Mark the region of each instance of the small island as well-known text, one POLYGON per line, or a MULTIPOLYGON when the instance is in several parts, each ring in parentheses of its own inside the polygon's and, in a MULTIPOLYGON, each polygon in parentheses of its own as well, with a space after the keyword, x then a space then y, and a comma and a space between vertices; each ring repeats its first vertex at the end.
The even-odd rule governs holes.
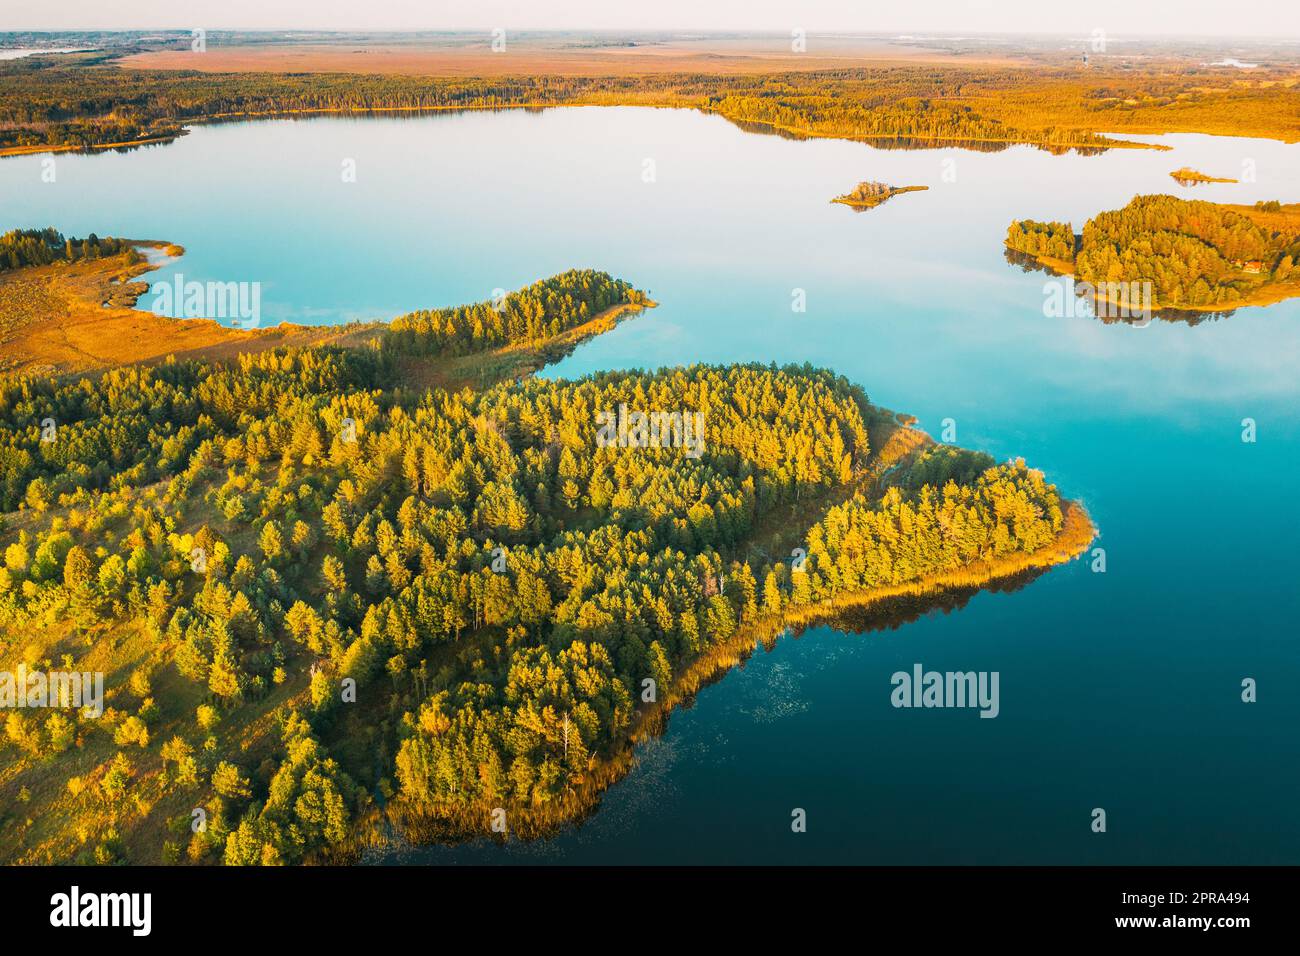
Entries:
POLYGON ((1180 185, 1188 186, 1212 183, 1237 183, 1238 179, 1214 177, 1186 166, 1170 173, 1171 177, 1175 179, 1180 185))
POLYGON ((927 190, 929 186, 909 186, 897 187, 877 182, 861 182, 851 192, 833 199, 833 203, 845 204, 856 209, 869 209, 878 206, 897 195, 909 192, 927 190))
POLYGON ((1165 310, 1190 313, 1220 312, 1250 305, 1267 305, 1300 295, 1300 271, 1294 267, 1300 256, 1300 204, 1284 205, 1277 201, 1240 205, 1184 200, 1166 194, 1135 197, 1125 208, 1098 214, 1076 235, 1069 223, 1024 220, 1011 223, 1005 241, 1009 256, 1036 264, 1056 274, 1074 276, 1098 300, 1132 305, 1140 302, 1143 314, 1165 310))

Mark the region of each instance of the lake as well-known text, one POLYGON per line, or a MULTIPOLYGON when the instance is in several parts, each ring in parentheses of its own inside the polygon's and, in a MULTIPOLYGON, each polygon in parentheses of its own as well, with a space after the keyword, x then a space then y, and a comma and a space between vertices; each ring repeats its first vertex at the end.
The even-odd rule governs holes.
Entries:
POLYGON ((1026 146, 989 154, 947 149, 904 151, 830 140, 798 141, 743 131, 719 118, 681 110, 572 108, 391 118, 319 118, 201 126, 175 143, 118 153, 16 157, 0 161, 4 228, 54 225, 62 231, 177 241, 187 255, 148 278, 261 282, 263 322, 335 323, 481 299, 572 267, 602 268, 649 291, 661 306, 582 346, 547 376, 698 362, 814 362, 861 383, 875 402, 913 415, 936 438, 951 418, 957 444, 1029 461, 1093 514, 1107 571, 1076 560, 1011 593, 979 594, 961 609, 863 635, 818 628, 760 651, 678 714, 587 822, 543 843, 393 850, 383 862, 1300 864, 1300 739, 1296 477, 1300 456, 1300 300, 1197 323, 1106 324, 1086 314, 1044 315, 1046 276, 1007 264, 1001 243, 1012 218, 1083 220, 1152 191, 1219 201, 1300 200, 1300 145, 1184 134, 1150 139, 1174 148, 1057 156, 1026 146), (917 663, 937 671, 998 671, 1001 702, 996 720, 962 709, 894 709, 890 676, 917 663), (861 213, 828 201, 863 180, 930 187, 861 213), (1168 175, 1182 165, 1249 181, 1184 189, 1168 175), (807 833, 791 833, 792 809, 807 811, 807 833), (1241 701, 1243 678, 1258 681, 1258 702, 1241 701), (1091 832, 1093 808, 1107 810, 1107 833, 1091 832), (1245 418, 1257 422, 1257 442, 1242 442, 1245 418), (791 311, 800 289, 807 311, 791 311))

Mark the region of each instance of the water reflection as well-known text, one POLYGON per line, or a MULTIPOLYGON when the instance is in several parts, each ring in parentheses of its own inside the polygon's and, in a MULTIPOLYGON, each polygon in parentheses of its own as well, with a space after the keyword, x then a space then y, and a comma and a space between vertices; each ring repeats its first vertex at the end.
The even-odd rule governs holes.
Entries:
POLYGON ((825 134, 803 132, 762 122, 724 117, 730 123, 745 132, 762 135, 771 135, 798 142, 832 139, 860 143, 882 150, 917 150, 956 149, 981 153, 1000 153, 1016 146, 1027 146, 1058 156, 1073 153, 1082 156, 1102 156, 1110 150, 1105 147, 1077 146, 1054 144, 1023 143, 904 135, 892 136, 867 135, 861 136, 829 136, 825 134))
POLYGON ((1064 284, 1079 302, 1079 307, 1073 314, 1087 314, 1107 325, 1120 324, 1143 328, 1156 320, 1173 323, 1181 323, 1193 327, 1208 321, 1215 321, 1233 316, 1237 310, 1190 310, 1166 307, 1155 310, 1149 315, 1137 314, 1124 314, 1124 310, 1113 308, 1086 283, 1075 283, 1073 278, 1060 272, 1027 253, 1005 247, 1003 253, 1006 261, 1026 273, 1041 273, 1064 280, 1064 284))

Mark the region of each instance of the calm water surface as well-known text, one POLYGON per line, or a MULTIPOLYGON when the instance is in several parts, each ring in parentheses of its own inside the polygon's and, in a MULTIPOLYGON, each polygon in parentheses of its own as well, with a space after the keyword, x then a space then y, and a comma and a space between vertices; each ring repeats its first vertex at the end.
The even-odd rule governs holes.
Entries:
POLYGON ((1158 321, 1145 328, 1043 314, 1045 276, 1008 265, 1001 242, 1012 217, 1082 221, 1142 193, 1163 192, 1222 201, 1300 200, 1300 147, 1228 137, 1164 136, 1172 152, 1118 150, 1099 157, 1055 156, 1022 146, 991 154, 948 150, 886 151, 839 141, 800 142, 742 132, 721 119, 683 111, 582 108, 393 119, 286 120, 201 127, 174 144, 123 153, 55 157, 56 182, 42 182, 42 156, 0 161, 4 224, 177 241, 188 254, 151 278, 261 282, 264 322, 334 323, 480 299, 577 265, 605 269, 649 290, 662 306, 587 344, 546 374, 573 377, 600 369, 751 360, 824 364, 863 384, 875 402, 915 414, 933 435, 951 417, 961 445, 1027 459, 1094 514, 1108 561, 1103 575, 1076 561, 1013 593, 978 595, 963 609, 862 636, 819 628, 756 655, 680 712, 588 822, 544 843, 394 851, 387 862, 1300 863, 1300 782, 1296 476, 1300 455, 1300 301, 1191 325, 1158 321), (920 661, 927 669, 1000 671, 1001 716, 981 721, 974 711, 892 709, 890 674, 920 661), (863 179, 932 187, 861 214, 827 201, 863 179), (1181 165, 1255 181, 1185 189, 1167 175, 1181 165), (1242 678, 1258 680, 1259 703, 1240 702, 1242 678), (1090 832, 1092 808, 1108 810, 1108 833, 1090 832), (793 807, 808 811, 808 833, 790 833, 793 807), (1245 417, 1258 422, 1258 442, 1240 441, 1245 417), (791 312, 792 290, 805 290, 807 312, 791 312), (344 161, 355 161, 356 183, 342 182, 344 161))

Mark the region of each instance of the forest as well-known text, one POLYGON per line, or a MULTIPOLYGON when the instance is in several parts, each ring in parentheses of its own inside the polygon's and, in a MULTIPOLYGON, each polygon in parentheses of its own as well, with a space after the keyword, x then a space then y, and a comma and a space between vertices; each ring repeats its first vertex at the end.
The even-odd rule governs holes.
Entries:
POLYGON ((1014 221, 1009 227, 1005 243, 1008 248, 1038 258, 1046 258, 1072 262, 1075 255, 1076 239, 1071 224, 1058 222, 1039 222, 1031 220, 1014 221))
POLYGON ((1065 263, 1078 279, 1099 288, 1108 283, 1150 283, 1154 308, 1230 307, 1247 304, 1294 277, 1294 264, 1300 256, 1300 220, 1275 200, 1250 207, 1230 206, 1163 195, 1138 196, 1122 209, 1102 213, 1089 220, 1078 237, 1069 224, 1016 221, 1010 225, 1005 245, 1012 250, 1065 263))
POLYGON ((754 626, 810 606, 1050 547, 1062 528, 1067 504, 1037 470, 942 446, 919 452, 880 489, 866 479, 879 470, 869 424, 881 417, 858 385, 812 366, 738 365, 599 373, 577 381, 507 380, 479 391, 412 388, 400 368, 416 354, 429 361, 569 329, 603 306, 644 295, 604 273, 572 270, 489 305, 431 311, 401 320, 375 347, 316 346, 275 349, 224 361, 172 360, 76 378, 12 374, 0 380, 0 652, 9 667, 108 670, 106 711, 98 719, 72 710, 11 710, 4 723, 0 855, 6 862, 293 864, 355 853, 366 827, 384 812, 441 821, 450 835, 486 834, 492 808, 505 808, 514 833, 531 821, 562 821, 628 746, 636 724, 703 656, 754 626), (708 438, 698 459, 673 448, 610 447, 598 441, 598 413, 617 406, 703 413, 708 438))
POLYGON ((59 261, 75 261, 81 259, 95 259, 124 252, 133 255, 138 255, 130 244, 123 240, 106 237, 101 239, 92 233, 82 240, 64 236, 52 227, 42 230, 12 230, 0 236, 0 271, 19 269, 23 267, 46 265, 59 261))
POLYGON ((574 270, 538 282, 529 287, 502 296, 501 300, 443 309, 418 311, 394 318, 383 340, 383 347, 390 352, 417 355, 466 355, 504 345, 534 345, 581 325, 614 305, 642 305, 647 297, 627 283, 592 270, 574 270))

